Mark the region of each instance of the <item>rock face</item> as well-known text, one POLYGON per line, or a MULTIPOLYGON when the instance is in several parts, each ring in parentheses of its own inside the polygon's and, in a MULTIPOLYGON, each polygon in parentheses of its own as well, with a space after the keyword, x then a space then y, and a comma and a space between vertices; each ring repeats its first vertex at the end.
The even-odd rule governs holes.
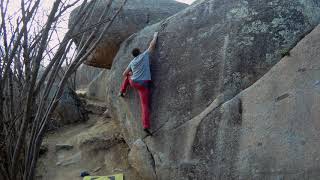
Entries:
POLYGON ((134 142, 130 150, 130 152, 128 156, 128 159, 130 164, 139 174, 144 180, 151 180, 156 179, 156 175, 154 171, 154 162, 153 158, 144 142, 140 139, 138 139, 138 140, 134 142))
POLYGON ((101 71, 89 84, 87 90, 87 96, 90 98, 96 99, 104 101, 106 100, 107 92, 107 81, 109 70, 103 70, 105 71, 101 71))
POLYGON ((69 124, 82 121, 86 121, 88 118, 88 116, 83 104, 77 95, 71 88, 67 87, 66 87, 61 98, 57 107, 54 112, 54 118, 56 121, 58 126, 69 124))
POLYGON ((78 70, 77 69, 76 76, 76 83, 77 89, 83 89, 87 88, 87 87, 90 83, 91 82, 105 69, 84 65, 86 64, 82 64, 78 70))
POLYGON ((319 140, 320 135, 319 130, 319 115, 320 102, 319 98, 320 84, 319 77, 320 73, 318 68, 320 65, 320 25, 313 32, 306 37, 290 52, 290 56, 285 57, 266 74, 253 85, 229 101, 223 104, 215 110, 211 111, 199 124, 194 143, 193 157, 199 157, 206 155, 208 159, 202 161, 213 171, 207 172, 209 176, 223 179, 227 178, 248 179, 317 179, 319 176, 320 163, 319 165, 320 154, 317 150, 320 146, 319 140), (206 154, 211 148, 213 154, 206 154))
MULTIPOLYGON (((152 90, 151 123, 154 136, 145 138, 144 142, 154 157, 155 169, 158 179, 246 179, 256 177, 262 179, 290 178, 289 179, 299 178, 310 173, 310 179, 315 178, 319 165, 316 160, 319 154, 310 149, 308 155, 303 153, 305 149, 313 145, 317 147, 315 139, 319 138, 317 131, 317 112, 307 114, 308 110, 318 107, 315 93, 277 91, 280 85, 288 84, 284 76, 281 82, 271 78, 269 88, 267 91, 257 90, 253 101, 251 96, 246 99, 235 98, 235 96, 258 80, 293 47, 320 22, 320 2, 313 0, 288 0, 284 1, 272 0, 253 1, 239 0, 222 1, 204 0, 197 3, 160 23, 147 27, 124 42, 114 60, 109 76, 108 100, 111 106, 112 117, 116 118, 121 124, 126 142, 132 147, 134 142, 145 135, 142 131, 140 116, 139 98, 136 92, 130 91, 125 98, 117 98, 117 94, 122 80, 121 74, 131 59, 130 51, 136 47, 145 49, 155 30, 160 32, 157 49, 152 58, 152 74, 154 85, 152 90), (280 104, 289 101, 293 104, 277 109, 280 104), (270 93, 264 99, 260 97, 260 92, 270 93), (305 95, 312 103, 306 106, 305 95), (278 102, 269 103, 274 101, 278 96, 278 102), (299 111, 292 109, 301 107, 299 111), (306 120, 308 124, 301 126, 306 120), (305 114, 298 116, 298 112, 305 114)), ((305 77, 318 71, 305 71, 305 77)), ((253 85, 261 89, 262 85, 253 85)), ((298 83, 297 87, 306 87, 298 83)), ((288 79, 292 75, 287 73, 288 79)), ((279 69, 278 74, 284 71, 279 69)), ((317 84, 314 78, 313 84, 317 84)))
MULTIPOLYGON (((110 68, 113 60, 119 48, 121 43, 128 37, 132 34, 136 32, 146 26, 152 24, 161 20, 169 16, 174 14, 188 6, 186 4, 180 3, 173 0, 131 0, 127 2, 122 11, 117 17, 112 25, 106 34, 102 42, 98 46, 93 53, 88 59, 85 64, 92 66, 104 68, 110 68)), ((96 22, 104 8, 107 2, 103 0, 101 1, 95 1, 97 2, 94 6, 94 11, 86 26, 91 26, 96 22)), ((112 5, 112 12, 115 12, 118 8, 121 1, 114 1, 112 5)), ((74 23, 75 14, 77 13, 78 9, 76 9, 71 15, 70 24, 74 23)), ((79 44, 81 40, 76 38, 76 43, 79 44)), ((77 31, 76 33, 81 31, 80 27, 77 27, 77 31)))
POLYGON ((290 56, 284 58, 263 77, 259 81, 226 104, 232 105, 237 101, 242 102, 242 116, 240 120, 241 124, 241 132, 238 137, 238 156, 239 160, 237 165, 240 176, 243 180, 251 177, 275 179, 282 177, 285 179, 317 179, 320 174, 320 152, 316 149, 320 149, 320 143, 318 140, 320 136, 319 112, 320 104, 320 68, 320 24, 311 34, 306 37, 290 52, 290 56), (269 173, 264 175, 265 172, 269 173))

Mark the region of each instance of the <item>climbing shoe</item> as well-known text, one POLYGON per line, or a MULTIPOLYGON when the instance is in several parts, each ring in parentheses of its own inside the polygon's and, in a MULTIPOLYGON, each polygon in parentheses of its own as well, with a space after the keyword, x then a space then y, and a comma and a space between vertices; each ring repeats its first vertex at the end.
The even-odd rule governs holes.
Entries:
POLYGON ((148 130, 150 129, 145 128, 144 131, 150 136, 152 136, 152 133, 148 130))
POLYGON ((124 97, 126 95, 124 93, 120 92, 119 91, 118 97, 124 97))
POLYGON ((80 176, 83 177, 91 175, 86 171, 81 171, 80 176))

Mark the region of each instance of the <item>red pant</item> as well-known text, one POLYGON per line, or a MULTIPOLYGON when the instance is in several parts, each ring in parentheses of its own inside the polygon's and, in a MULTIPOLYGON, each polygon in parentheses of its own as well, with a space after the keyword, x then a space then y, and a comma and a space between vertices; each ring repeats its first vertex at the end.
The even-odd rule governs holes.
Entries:
POLYGON ((141 115, 143 126, 144 129, 149 128, 150 128, 150 121, 149 102, 150 91, 149 87, 151 80, 139 81, 136 82, 132 80, 130 76, 126 76, 121 86, 120 92, 123 93, 125 93, 129 85, 134 88, 137 89, 140 97, 141 111, 142 114, 141 115))

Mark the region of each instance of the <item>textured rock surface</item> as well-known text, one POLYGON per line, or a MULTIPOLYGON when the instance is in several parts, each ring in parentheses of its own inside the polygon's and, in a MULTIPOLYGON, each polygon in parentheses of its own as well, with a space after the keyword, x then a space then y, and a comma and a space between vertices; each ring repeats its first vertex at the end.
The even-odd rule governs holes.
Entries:
POLYGON ((105 70, 101 72, 100 72, 89 84, 87 88, 87 96, 90 98, 96 99, 100 100, 105 101, 107 96, 107 81, 109 70, 105 70))
MULTIPOLYGON (((305 38, 290 52, 290 56, 284 58, 257 82, 229 101, 211 110, 199 123, 194 141, 191 155, 192 159, 199 159, 198 165, 203 163, 204 167, 198 167, 193 164, 188 164, 186 169, 182 166, 183 170, 179 169, 180 173, 184 171, 189 177, 193 177, 195 172, 202 172, 207 178, 222 179, 304 179, 318 179, 320 166, 320 153, 316 150, 320 147, 319 138, 319 112, 320 104, 319 97, 320 85, 319 80, 320 52, 320 25, 314 31, 305 38), (194 169, 191 173, 190 168, 194 169)), ((153 149, 161 148, 160 145, 153 149)))
MULTIPOLYGON (((121 124, 126 141, 131 146, 136 140, 144 136, 141 125, 139 99, 136 92, 130 91, 125 99, 116 97, 121 81, 121 74, 131 59, 130 52, 134 47, 146 48, 149 41, 154 31, 160 31, 160 35, 157 49, 152 59, 152 65, 154 85, 151 106, 152 116, 151 125, 155 136, 146 138, 145 142, 154 158, 156 173, 159 179, 167 179, 171 178, 182 179, 230 179, 254 177, 265 178, 298 177, 295 173, 287 174, 294 171, 288 159, 267 159, 275 152, 272 148, 281 149, 281 144, 271 142, 272 135, 261 143, 257 141, 258 147, 249 147, 248 143, 245 138, 263 139, 265 134, 254 134, 253 130, 266 122, 259 118, 258 123, 243 125, 243 115, 246 110, 241 99, 231 99, 244 89, 250 86, 259 79, 274 65, 281 59, 281 54, 291 48, 306 34, 320 22, 320 3, 314 0, 260 1, 231 0, 227 2, 223 1, 205 0, 197 3, 160 23, 147 27, 124 42, 115 59, 109 75, 109 88, 108 100, 112 108, 112 117, 117 118, 121 124), (271 144, 279 146, 266 148, 262 151, 258 151, 269 139, 271 144), (279 169, 272 169, 274 160, 278 165, 279 169)), ((302 165, 298 167, 301 172, 314 171, 302 165)), ((287 126, 276 126, 278 114, 271 123, 280 129, 287 126)), ((287 158, 292 155, 287 148, 287 158)), ((319 168, 314 164, 310 163, 310 167, 319 168)), ((291 109, 287 109, 288 117, 291 109)), ((305 162, 307 158, 300 156, 305 162)), ((288 118, 286 122, 292 122, 288 118)))
POLYGON ((87 112, 85 109, 83 104, 80 99, 77 95, 71 88, 67 87, 66 87, 64 91, 57 107, 54 112, 54 118, 56 121, 58 126, 69 124, 77 122, 85 121, 88 119, 87 112))
MULTIPOLYGON (((88 59, 85 64, 92 66, 104 68, 110 68, 113 60, 119 48, 121 43, 128 37, 132 34, 136 32, 146 26, 152 24, 178 12, 187 6, 186 4, 180 3, 173 0, 129 0, 124 7, 122 12, 118 16, 106 34, 102 42, 98 46, 93 53, 88 59)), ((106 2, 105 0, 98 0, 94 8, 94 12, 89 21, 91 23, 86 26, 90 26, 95 23, 99 17, 105 6, 106 2)), ((116 1, 111 5, 114 13, 118 7, 121 1, 116 1)), ((77 12, 77 8, 71 15, 70 23, 73 23, 74 19, 74 14, 78 13, 77 12)), ((79 43, 80 40, 76 38, 76 42, 79 43)), ((79 26, 77 32, 81 31, 79 26)))
POLYGON ((276 179, 318 179, 320 172, 320 153, 318 150, 320 147, 320 123, 319 121, 320 95, 320 26, 319 25, 312 33, 305 38, 290 52, 290 56, 284 58, 262 78, 252 86, 244 91, 238 96, 230 101, 229 104, 233 104, 236 100, 242 102, 242 107, 241 130, 238 137, 238 156, 239 160, 236 165, 241 179, 247 179, 250 177, 276 179))
POLYGON ((94 67, 85 65, 86 64, 82 64, 78 70, 77 69, 76 76, 76 83, 77 89, 83 89, 87 88, 87 87, 90 83, 91 82, 101 73, 104 69, 94 67))
POLYGON ((100 115, 105 114, 103 113, 107 110, 106 106, 105 101, 100 101, 94 100, 90 98, 91 99, 86 99, 86 106, 85 104, 86 110, 89 112, 87 113, 97 114, 95 115, 100 115))
POLYGON ((128 159, 130 164, 140 175, 144 180, 152 180, 156 179, 156 175, 154 169, 154 162, 153 158, 144 142, 140 139, 137 139, 133 144, 130 150, 130 152, 128 156, 128 159))
POLYGON ((52 180, 83 179, 79 177, 81 171, 86 171, 95 176, 102 176, 120 173, 124 173, 126 179, 133 180, 140 180, 142 179, 133 167, 131 167, 128 161, 128 154, 130 149, 121 136, 119 130, 117 123, 113 120, 94 115, 90 115, 90 119, 83 123, 72 124, 71 126, 65 126, 46 135, 44 142, 47 147, 47 152, 39 158, 37 166, 37 179, 52 180), (68 144, 74 147, 71 149, 62 149, 56 152, 56 144, 68 144))

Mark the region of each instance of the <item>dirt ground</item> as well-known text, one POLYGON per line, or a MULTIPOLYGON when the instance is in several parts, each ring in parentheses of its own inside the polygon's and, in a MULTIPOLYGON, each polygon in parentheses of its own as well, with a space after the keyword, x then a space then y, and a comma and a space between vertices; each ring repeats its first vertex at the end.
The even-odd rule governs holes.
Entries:
MULTIPOLYGON (((75 124, 67 125, 47 134, 43 142, 43 146, 47 147, 47 152, 41 155, 38 161, 37 167, 36 178, 38 180, 79 180, 83 179, 80 175, 81 171, 86 171, 92 175, 103 176, 120 173, 124 173, 127 179, 137 179, 139 176, 130 166, 127 158, 129 150, 128 146, 121 137, 117 123, 110 118, 107 118, 102 115, 90 113, 88 121, 75 124), (63 147, 57 148, 61 143, 63 147)), ((91 104, 99 104, 99 102, 91 102, 91 104)))

